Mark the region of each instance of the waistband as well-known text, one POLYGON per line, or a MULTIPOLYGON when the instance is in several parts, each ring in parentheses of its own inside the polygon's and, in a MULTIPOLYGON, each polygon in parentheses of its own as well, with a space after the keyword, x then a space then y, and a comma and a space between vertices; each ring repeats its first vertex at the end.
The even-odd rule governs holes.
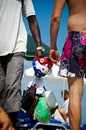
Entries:
POLYGON ((73 31, 69 31, 68 33, 68 37, 76 35, 81 35, 86 37, 86 32, 73 31))

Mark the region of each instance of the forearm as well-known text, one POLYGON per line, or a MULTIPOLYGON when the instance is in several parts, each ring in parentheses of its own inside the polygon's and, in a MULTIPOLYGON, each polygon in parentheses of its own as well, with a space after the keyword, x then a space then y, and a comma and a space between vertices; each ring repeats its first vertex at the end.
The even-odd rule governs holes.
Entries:
POLYGON ((53 49, 57 49, 56 44, 57 37, 59 29, 60 21, 60 19, 55 17, 52 17, 50 27, 50 39, 51 37, 50 41, 51 43, 50 44, 50 48, 53 49))
POLYGON ((32 16, 30 16, 26 19, 28 19, 29 26, 33 37, 36 43, 37 47, 40 46, 42 46, 41 39, 40 31, 38 23, 36 19, 36 16, 34 15, 32 16))

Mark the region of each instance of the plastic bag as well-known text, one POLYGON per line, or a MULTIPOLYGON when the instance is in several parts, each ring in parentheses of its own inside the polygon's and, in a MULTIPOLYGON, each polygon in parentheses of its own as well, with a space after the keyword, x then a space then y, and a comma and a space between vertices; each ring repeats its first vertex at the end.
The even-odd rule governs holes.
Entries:
POLYGON ((34 114, 37 120, 43 123, 46 123, 50 120, 51 116, 50 110, 47 105, 45 97, 40 97, 35 109, 34 114))
POLYGON ((51 91, 45 91, 44 94, 45 97, 47 102, 48 106, 50 109, 55 108, 59 105, 58 104, 53 92, 51 91))

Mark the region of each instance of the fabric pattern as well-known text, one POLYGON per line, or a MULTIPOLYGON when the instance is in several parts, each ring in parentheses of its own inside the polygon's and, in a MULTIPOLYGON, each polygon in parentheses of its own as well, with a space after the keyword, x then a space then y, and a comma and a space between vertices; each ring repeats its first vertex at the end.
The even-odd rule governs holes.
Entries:
POLYGON ((60 66, 59 73, 57 73, 61 76, 69 77, 67 76, 74 77, 83 77, 86 72, 86 32, 78 32, 70 31, 72 32, 68 32, 68 37, 66 39, 65 45, 64 45, 62 54, 61 59, 61 64, 60 66))

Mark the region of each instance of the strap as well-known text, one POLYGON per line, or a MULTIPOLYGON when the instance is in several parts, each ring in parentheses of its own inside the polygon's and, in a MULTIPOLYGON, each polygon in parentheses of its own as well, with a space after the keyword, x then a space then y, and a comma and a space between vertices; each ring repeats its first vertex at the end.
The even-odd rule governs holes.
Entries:
POLYGON ((23 7, 24 0, 22 0, 22 9, 23 7))

